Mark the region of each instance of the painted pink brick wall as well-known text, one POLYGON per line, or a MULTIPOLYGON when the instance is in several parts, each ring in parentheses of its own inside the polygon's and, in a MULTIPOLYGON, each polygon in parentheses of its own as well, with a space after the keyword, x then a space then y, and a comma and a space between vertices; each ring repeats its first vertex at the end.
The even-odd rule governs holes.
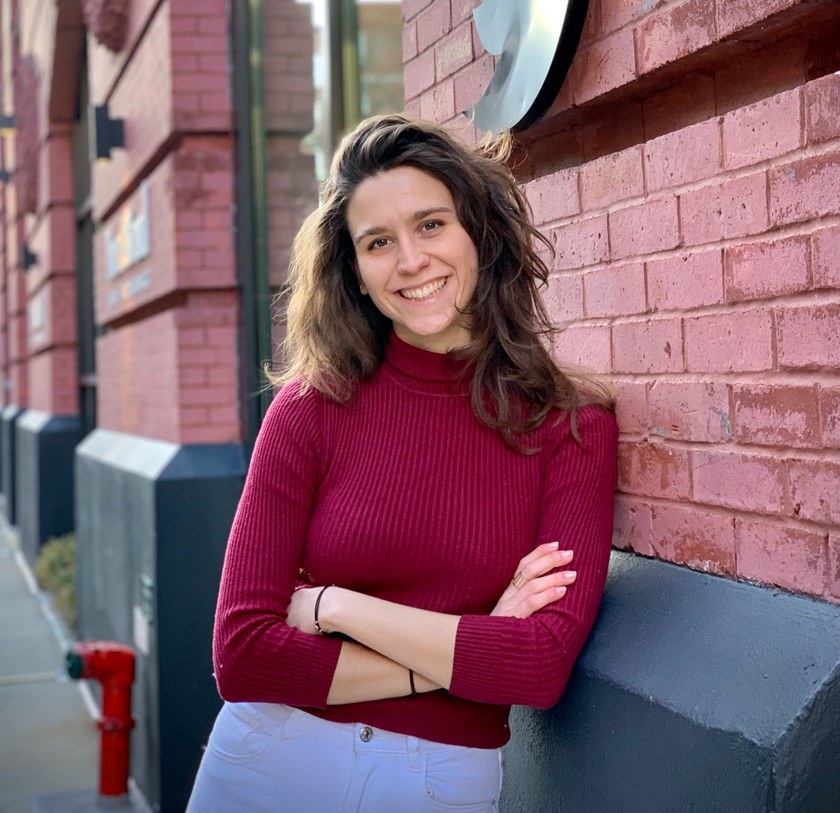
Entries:
POLYGON ((684 0, 686 1, 668 6, 647 16, 635 30, 639 73, 644 74, 664 65, 673 62, 714 42, 716 36, 715 5, 707 0, 684 0))
POLYGON ((736 550, 743 567, 749 570, 754 577, 790 589, 819 595, 824 591, 827 539, 823 533, 760 522, 750 522, 736 518, 736 550))
POLYGON ((725 35, 754 24, 760 23, 772 15, 797 5, 800 0, 763 0, 759 3, 754 0, 730 0, 730 2, 723 2, 716 4, 718 30, 725 35))
POLYGON ((683 244, 688 245, 701 245, 725 238, 738 237, 761 233, 766 230, 768 222, 767 191, 767 174, 763 171, 744 176, 729 178, 683 193, 680 198, 683 244))
MULTIPOLYGON (((561 331, 553 346, 559 359, 611 374, 617 393, 621 438, 615 545, 706 571, 766 583, 840 602, 840 193, 840 61, 819 38, 829 12, 805 0, 739 0, 727 3, 698 0, 593 0, 580 48, 566 83, 543 121, 522 136, 524 156, 517 170, 537 224, 556 247, 545 302, 561 331)), ((458 113, 478 100, 494 68, 460 2, 442 3, 403 0, 406 108, 435 116, 469 140, 478 136, 458 113), (442 53, 471 26, 473 59, 442 71, 442 53), (436 103, 454 82, 455 111, 436 103)))
MULTIPOLYGON (((667 68, 676 79, 682 61, 695 68, 708 56, 732 53, 732 45, 748 32, 747 42, 773 38, 774 33, 791 30, 801 21, 819 17, 823 10, 810 0, 640 0, 591 0, 584 32, 569 77, 548 115, 553 118, 574 107, 586 105, 667 68)), ((403 0, 406 110, 418 112, 424 94, 431 94, 435 86, 453 79, 461 91, 456 94, 457 110, 452 119, 476 102, 486 85, 486 77, 473 67, 486 55, 468 15, 479 0, 403 0), (453 41, 461 42, 454 57, 451 53, 453 41), (470 42, 473 58, 466 57, 470 42)), ((734 69, 760 70, 772 86, 783 82, 790 63, 757 59, 755 65, 749 65, 750 51, 745 51, 742 66, 734 65, 734 69)), ((688 75, 692 104, 699 93, 705 93, 714 107, 715 92, 724 100, 729 82, 711 83, 688 75)), ((668 117, 679 116, 678 88, 665 105, 668 117)), ((829 115, 820 119, 824 127, 836 126, 829 115)), ((733 104, 731 98, 725 106, 730 109, 747 103, 733 104)), ((656 92, 645 103, 656 104, 656 92)))
POLYGON ((699 509, 695 506, 667 504, 658 504, 650 507, 651 525, 650 544, 654 555, 703 571, 732 576, 736 571, 736 544, 733 518, 725 512, 699 509))
POLYGON ((827 447, 840 448, 840 387, 822 387, 819 396, 819 403, 822 437, 823 444, 827 447))

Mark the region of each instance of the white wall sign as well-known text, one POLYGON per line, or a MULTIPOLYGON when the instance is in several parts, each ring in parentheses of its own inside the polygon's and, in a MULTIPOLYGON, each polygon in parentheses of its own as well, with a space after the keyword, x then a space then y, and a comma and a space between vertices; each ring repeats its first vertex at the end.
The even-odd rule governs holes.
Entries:
POLYGON ((32 345, 38 345, 45 339, 46 335, 48 305, 47 300, 48 289, 44 287, 29 301, 27 308, 29 336, 29 340, 32 345))
POLYGON ((486 51, 498 57, 496 69, 483 96, 467 114, 476 126, 485 131, 498 132, 505 129, 520 130, 532 125, 545 113, 556 97, 567 74, 580 39, 588 6, 588 0, 485 0, 473 12, 477 32, 486 51))
POLYGON ((149 201, 148 183, 144 180, 140 185, 138 193, 121 208, 115 219, 116 223, 105 230, 106 253, 106 279, 111 280, 150 254, 149 201))

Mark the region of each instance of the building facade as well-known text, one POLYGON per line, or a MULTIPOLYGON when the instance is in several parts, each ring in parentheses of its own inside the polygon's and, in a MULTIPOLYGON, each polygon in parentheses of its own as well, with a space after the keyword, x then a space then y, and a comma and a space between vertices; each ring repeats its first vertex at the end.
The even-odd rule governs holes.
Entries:
MULTIPOLYGON (((836 719, 840 703, 840 150, 840 8, 827 0, 591 0, 572 4, 586 19, 569 74, 539 121, 518 132, 514 167, 539 225, 555 247, 546 302, 561 330, 553 348, 558 360, 608 373, 616 386, 621 443, 614 560, 600 621, 565 697, 552 712, 516 711, 513 743, 505 750, 507 810, 640 809, 677 808, 705 798, 708 809, 814 809, 839 800, 836 719)), ((30 562, 47 538, 75 530, 79 547, 79 635, 130 643, 138 653, 132 769, 135 790, 163 813, 182 809, 218 702, 212 677, 210 631, 224 546, 266 400, 261 370, 283 333, 271 315, 271 297, 283 288, 292 236, 317 201, 317 186, 338 136, 364 115, 396 108, 447 124, 469 141, 482 135, 462 113, 476 105, 501 61, 483 46, 472 14, 479 0, 320 0, 0 0, 0 182, 0 361, 3 377, 0 423, 0 492, 30 562)))
POLYGON ((292 2, 251 4, 209 0, 6 0, 2 4, 3 111, 14 134, 4 139, 2 350, 4 389, 2 474, 7 518, 17 526, 24 554, 32 563, 46 539, 75 530, 77 536, 79 635, 131 643, 137 654, 132 761, 133 786, 156 810, 183 810, 207 730, 220 703, 211 680, 210 633, 223 550, 261 412, 261 362, 270 356, 270 295, 284 281, 291 233, 316 200, 313 158, 299 148, 313 121, 312 34, 309 8, 292 2), (267 53, 258 70, 250 67, 253 54, 267 53))

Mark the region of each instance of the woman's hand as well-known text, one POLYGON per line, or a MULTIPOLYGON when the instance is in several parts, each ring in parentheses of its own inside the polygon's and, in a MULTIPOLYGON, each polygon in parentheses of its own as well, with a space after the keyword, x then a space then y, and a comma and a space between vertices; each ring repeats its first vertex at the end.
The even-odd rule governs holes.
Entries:
POLYGON ((305 587, 297 589, 293 594, 287 612, 286 624, 309 634, 319 634, 314 622, 315 615, 314 608, 319 595, 325 588, 321 586, 315 587, 305 587))
POLYGON ((574 582, 576 575, 575 571, 564 570, 553 572, 558 568, 568 565, 574 555, 572 551, 560 551, 558 542, 542 544, 521 560, 510 584, 489 615, 528 618, 535 612, 564 596, 568 585, 574 582))

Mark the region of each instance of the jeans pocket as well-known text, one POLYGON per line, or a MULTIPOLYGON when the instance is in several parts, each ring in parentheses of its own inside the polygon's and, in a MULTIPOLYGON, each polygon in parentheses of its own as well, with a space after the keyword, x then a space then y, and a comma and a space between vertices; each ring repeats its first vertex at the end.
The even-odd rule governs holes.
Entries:
POLYGON ((261 716, 253 711, 250 703, 225 703, 219 714, 208 742, 208 750, 228 762, 246 762, 260 756, 269 746, 273 738, 273 729, 267 726, 261 716))
POLYGON ((498 749, 488 749, 453 747, 453 749, 426 754, 425 789, 427 797, 434 802, 434 806, 441 811, 452 810, 467 813, 487 813, 496 810, 502 782, 500 753, 498 749))

